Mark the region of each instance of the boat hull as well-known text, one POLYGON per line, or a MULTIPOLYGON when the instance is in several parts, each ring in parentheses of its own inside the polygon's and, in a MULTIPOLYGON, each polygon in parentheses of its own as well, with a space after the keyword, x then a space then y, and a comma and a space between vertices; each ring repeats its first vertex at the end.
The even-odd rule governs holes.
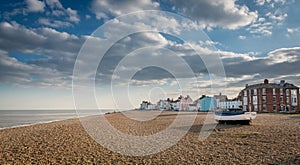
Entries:
POLYGON ((220 123, 226 123, 226 124, 230 123, 235 124, 233 123, 249 124, 252 120, 256 118, 256 112, 217 112, 219 113, 215 113, 215 120, 219 122, 220 123))

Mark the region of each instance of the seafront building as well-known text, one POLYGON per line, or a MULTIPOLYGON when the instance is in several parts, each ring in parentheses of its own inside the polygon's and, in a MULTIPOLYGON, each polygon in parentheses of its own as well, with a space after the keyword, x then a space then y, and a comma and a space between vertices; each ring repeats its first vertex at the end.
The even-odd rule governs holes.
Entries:
POLYGON ((189 95, 188 95, 185 97, 180 96, 179 98, 180 106, 180 110, 189 110, 189 105, 192 104, 193 104, 193 100, 191 99, 189 95))
POLYGON ((220 94, 213 97, 203 95, 202 97, 193 101, 191 97, 188 94, 186 97, 180 96, 175 100, 172 99, 160 100, 156 103, 158 104, 153 104, 147 101, 143 101, 140 106, 140 110, 145 110, 158 109, 163 110, 198 111, 204 111, 232 109, 241 109, 244 111, 267 112, 271 112, 275 113, 279 112, 296 113, 300 113, 300 100, 299 87, 296 86, 290 83, 287 83, 282 79, 279 84, 275 83, 270 83, 266 78, 263 83, 256 84, 250 85, 246 84, 245 88, 240 91, 238 97, 233 99, 228 99, 227 95, 220 94))
POLYGON ((188 94, 186 97, 180 96, 176 100, 170 99, 169 98, 165 100, 159 100, 157 103, 157 105, 158 109, 163 110, 181 110, 185 111, 192 110, 197 110, 197 104, 194 103, 192 99, 188 94))
POLYGON ((218 99, 217 103, 217 109, 238 109, 242 107, 242 101, 237 98, 233 98, 235 99, 228 99, 223 101, 219 101, 218 99))
POLYGON ((239 93, 239 97, 241 98, 242 102, 242 107, 244 111, 267 112, 299 112, 299 87, 289 83, 287 83, 282 79, 279 84, 274 83, 270 83, 266 78, 263 83, 251 85, 246 84, 245 88, 239 93))
POLYGON ((214 99, 215 98, 217 102, 225 101, 228 100, 227 95, 223 95, 222 93, 219 93, 219 95, 214 95, 214 99))
POLYGON ((198 103, 200 108, 198 109, 201 111, 207 111, 214 110, 216 109, 217 101, 216 103, 216 98, 214 97, 206 96, 204 95, 198 99, 198 103))
POLYGON ((239 98, 229 99, 228 99, 227 95, 222 95, 222 93, 218 94, 220 95, 214 95, 214 99, 215 98, 217 103, 216 108, 219 109, 223 110, 226 109, 236 109, 241 108, 242 104, 242 102, 239 98))
POLYGON ((151 102, 146 101, 142 101, 142 103, 140 105, 140 109, 143 110, 153 110, 157 109, 157 105, 156 104, 152 104, 151 102))

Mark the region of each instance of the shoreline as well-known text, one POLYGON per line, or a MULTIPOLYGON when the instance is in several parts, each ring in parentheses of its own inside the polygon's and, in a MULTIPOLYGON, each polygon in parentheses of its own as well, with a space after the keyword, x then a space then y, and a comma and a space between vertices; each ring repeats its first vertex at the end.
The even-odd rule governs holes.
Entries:
MULTIPOLYGON (((74 115, 75 116, 71 116, 64 118, 60 119, 48 120, 35 122, 27 124, 23 124, 4 127, 0 127, 0 130, 3 130, 13 128, 26 127, 35 125, 51 123, 56 122, 72 119, 78 119, 83 117, 87 117, 97 115, 104 115, 108 113, 109 112, 105 112, 105 111, 101 113, 97 114, 90 114, 82 115, 80 116, 78 112, 75 110, 62 110, 65 111, 71 111, 75 112, 74 115)), ((49 111, 61 111, 59 110, 0 110, 1 111, 7 111, 5 112, 14 111, 22 111, 20 112, 29 111, 46 111, 44 112, 49 111)), ((90 109, 89 111, 91 111, 90 109)), ((46 114, 45 116, 47 116, 46 114)))
MULTIPOLYGON (((181 111, 163 110, 140 110, 132 109, 134 110, 118 111, 108 112, 104 112, 101 114, 94 114, 83 116, 79 116, 77 112, 76 115, 76 116, 68 118, 62 119, 53 120, 37 122, 36 123, 26 124, 17 125, 6 127, 0 127, 0 132, 1 130, 10 129, 24 127, 32 126, 41 124, 45 124, 50 123, 62 121, 73 119, 78 119, 86 117, 101 115, 107 115, 111 114, 120 113, 128 111, 148 112, 155 111, 155 112, 159 111, 164 112, 175 112, 173 113, 182 112, 194 113, 201 114, 205 114, 209 112, 203 111, 181 111)), ((300 114, 298 113, 277 113, 265 112, 261 112, 256 114, 261 114, 278 115, 295 116, 300 117, 300 114)), ((214 111, 209 111, 212 112, 214 111)))

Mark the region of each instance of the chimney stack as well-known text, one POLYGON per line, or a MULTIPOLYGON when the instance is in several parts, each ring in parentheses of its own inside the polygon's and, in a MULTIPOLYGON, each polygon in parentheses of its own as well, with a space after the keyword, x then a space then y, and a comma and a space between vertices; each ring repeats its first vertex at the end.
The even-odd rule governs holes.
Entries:
POLYGON ((280 82, 280 86, 283 87, 285 83, 285 80, 281 80, 280 82))
POLYGON ((264 82, 264 84, 268 84, 269 83, 268 79, 265 79, 264 82))

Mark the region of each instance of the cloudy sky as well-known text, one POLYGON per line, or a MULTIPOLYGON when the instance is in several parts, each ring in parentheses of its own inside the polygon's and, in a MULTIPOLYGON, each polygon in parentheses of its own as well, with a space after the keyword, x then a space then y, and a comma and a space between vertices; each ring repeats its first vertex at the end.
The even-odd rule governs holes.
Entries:
POLYGON ((11 0, 0 3, 0 109, 75 109, 72 90, 72 78, 91 79, 95 84, 95 97, 98 102, 99 108, 128 108, 127 102, 136 107, 143 100, 156 100, 167 97, 177 98, 179 94, 188 94, 195 99, 204 94, 212 95, 222 92, 233 98, 247 84, 258 83, 267 77, 270 82, 278 82, 282 79, 299 86, 300 82, 300 10, 300 2, 295 0, 255 0, 251 1, 231 0, 152 0, 133 0, 129 1, 107 0, 94 0, 77 3, 65 0, 27 0, 23 1, 11 0), (75 64, 79 64, 77 70, 80 74, 73 76, 75 64), (107 47, 106 42, 114 42, 107 47), (219 75, 223 70, 225 75, 219 75), (167 11, 166 13, 154 11, 167 11))

